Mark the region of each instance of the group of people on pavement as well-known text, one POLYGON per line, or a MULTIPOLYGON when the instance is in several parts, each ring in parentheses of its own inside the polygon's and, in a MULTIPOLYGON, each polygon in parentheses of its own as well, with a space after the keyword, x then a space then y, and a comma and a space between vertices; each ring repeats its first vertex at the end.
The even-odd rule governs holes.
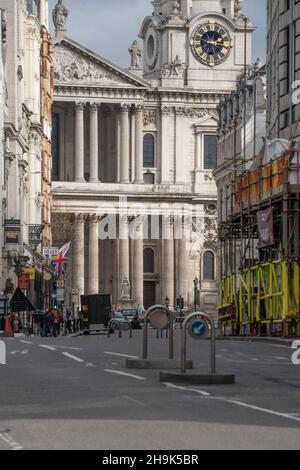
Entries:
POLYGON ((21 333, 25 333, 25 331, 30 331, 30 334, 40 335, 42 337, 56 337, 60 335, 72 334, 81 329, 82 323, 80 316, 77 319, 72 312, 68 311, 63 314, 61 310, 50 309, 44 314, 26 316, 26 322, 24 316, 17 312, 12 312, 4 316, 0 316, 0 330, 8 337, 12 337, 16 334, 21 333))

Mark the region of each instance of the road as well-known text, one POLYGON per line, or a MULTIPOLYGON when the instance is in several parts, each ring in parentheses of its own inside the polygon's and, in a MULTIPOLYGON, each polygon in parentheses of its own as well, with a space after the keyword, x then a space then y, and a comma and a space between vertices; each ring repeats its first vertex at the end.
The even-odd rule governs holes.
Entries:
MULTIPOLYGON (((109 338, 105 336, 45 338, 23 338, 5 339, 7 347, 7 365, 0 367, 0 449, 44 449, 48 450, 63 449, 94 449, 98 450, 117 449, 172 450, 199 449, 300 449, 300 367, 291 364, 291 350, 288 346, 234 341, 217 341, 217 364, 219 372, 236 373, 236 384, 223 386, 176 386, 158 383, 158 371, 136 371, 124 369, 125 356, 141 356, 142 335, 140 331, 135 331, 131 340, 126 332, 121 340, 116 335, 109 338)), ((199 370, 208 371, 209 345, 207 341, 197 341, 190 339, 189 344, 189 358, 195 360, 195 365, 199 370)), ((154 331, 150 331, 149 354, 154 358, 167 357, 167 339, 157 339, 154 331)), ((179 332, 177 329, 175 345, 176 354, 179 358, 179 332)))

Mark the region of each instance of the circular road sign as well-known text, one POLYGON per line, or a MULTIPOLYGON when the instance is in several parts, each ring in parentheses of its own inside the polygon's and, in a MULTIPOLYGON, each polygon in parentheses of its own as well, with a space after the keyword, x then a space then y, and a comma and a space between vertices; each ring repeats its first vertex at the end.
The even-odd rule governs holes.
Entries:
POLYGON ((149 320, 151 325, 154 329, 165 329, 168 327, 169 321, 168 315, 166 311, 158 308, 159 309, 154 310, 149 316, 149 320))
POLYGON ((122 321, 121 319, 121 325, 120 325, 122 330, 124 331, 128 331, 130 328, 130 324, 126 321, 122 321))
POLYGON ((207 337, 209 330, 208 324, 205 320, 201 319, 197 319, 197 320, 192 321, 189 326, 189 332, 190 336, 194 339, 201 339, 207 337))

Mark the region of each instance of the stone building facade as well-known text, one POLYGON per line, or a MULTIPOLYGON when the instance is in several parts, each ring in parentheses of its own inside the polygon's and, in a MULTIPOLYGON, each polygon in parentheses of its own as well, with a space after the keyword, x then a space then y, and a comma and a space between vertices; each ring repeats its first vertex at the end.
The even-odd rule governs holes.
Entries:
POLYGON ((41 55, 41 27, 48 28, 48 0, 0 0, 0 7, 6 18, 6 36, 4 62, 4 74, 6 83, 4 129, 5 134, 4 161, 4 181, 2 202, 3 210, 2 214, 4 225, 4 242, 2 274, 1 278, 2 288, 5 292, 11 294, 13 289, 17 287, 17 275, 21 273, 23 268, 32 268, 31 275, 32 279, 30 291, 31 300, 35 303, 37 309, 43 308, 42 281, 43 271, 41 251, 42 247, 42 230, 43 226, 42 215, 43 196, 42 189, 42 148, 45 135, 41 122, 41 83, 40 79, 41 55))
POLYGON ((268 98, 267 111, 268 133, 268 138, 283 138, 287 140, 299 140, 300 132, 299 124, 300 110, 300 95, 299 91, 300 69, 300 3, 296 0, 268 0, 267 4, 268 8, 267 15, 267 66, 268 98), (295 92, 295 99, 292 98, 295 92))
MULTIPOLYGON (((212 172, 216 164, 216 135, 218 124, 217 106, 220 100, 235 87, 236 77, 242 72, 244 57, 244 37, 251 44, 252 24, 242 18, 240 1, 154 0, 153 13, 144 20, 139 35, 143 42, 144 70, 140 69, 141 52, 135 42, 129 49, 132 57, 130 70, 125 70, 85 48, 66 35, 67 8, 60 10, 60 25, 53 11, 57 37, 54 41, 54 97, 53 120, 53 219, 54 247, 72 241, 66 281, 66 300, 76 306, 82 293, 111 293, 116 306, 120 301, 122 281, 126 278, 130 281, 132 304, 150 305, 156 303, 174 303, 177 296, 183 296, 187 309, 194 305, 194 277, 200 279, 200 308, 216 312, 217 194, 212 172), (100 239, 107 221, 117 221, 116 233, 110 233, 110 239, 100 239), (188 236, 182 238, 181 233, 188 225, 192 227, 188 236)), ((250 62, 251 50, 249 46, 246 59, 250 62)))

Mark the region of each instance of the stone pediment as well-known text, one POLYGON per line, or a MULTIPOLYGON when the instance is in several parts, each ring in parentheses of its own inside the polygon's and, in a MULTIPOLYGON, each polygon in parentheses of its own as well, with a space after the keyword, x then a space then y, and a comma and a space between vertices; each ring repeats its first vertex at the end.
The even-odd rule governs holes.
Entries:
POLYGON ((54 41, 54 80, 57 85, 91 85, 109 87, 148 88, 148 84, 143 80, 136 77, 124 69, 115 65, 92 52, 84 48, 68 38, 64 38, 54 41))

